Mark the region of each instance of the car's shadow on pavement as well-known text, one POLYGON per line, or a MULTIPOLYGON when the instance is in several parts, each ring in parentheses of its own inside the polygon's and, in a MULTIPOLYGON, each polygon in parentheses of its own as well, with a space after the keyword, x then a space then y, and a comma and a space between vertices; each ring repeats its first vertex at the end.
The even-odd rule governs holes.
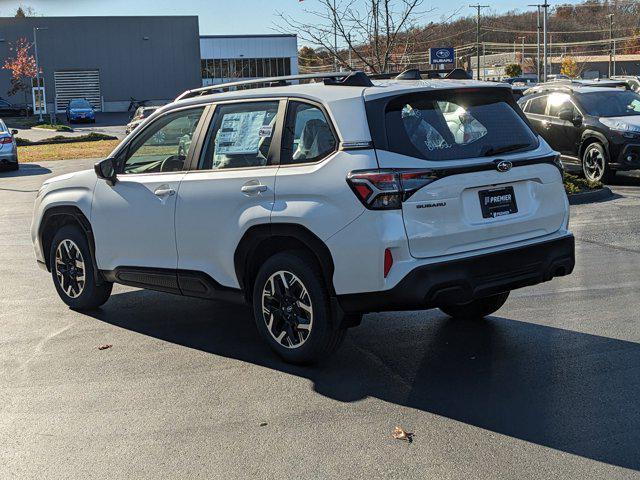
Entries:
POLYGON ((9 178, 30 176, 43 175, 51 173, 50 169, 43 167, 37 164, 20 164, 19 170, 9 171, 0 169, 0 178, 9 178))
POLYGON ((530 442, 610 464, 640 471, 640 344, 496 317, 481 321, 454 321, 436 311, 369 315, 361 326, 351 331, 338 353, 324 364, 313 368, 292 366, 279 361, 260 340, 248 308, 141 291, 115 294, 103 308, 93 313, 93 317, 113 325, 191 348, 309 378, 318 393, 340 401, 349 402, 372 396, 388 402, 429 412, 530 442))
POLYGON ((632 175, 632 174, 627 172, 623 172, 616 175, 613 180, 607 183, 607 185, 612 186, 631 186, 640 187, 640 177, 632 175))

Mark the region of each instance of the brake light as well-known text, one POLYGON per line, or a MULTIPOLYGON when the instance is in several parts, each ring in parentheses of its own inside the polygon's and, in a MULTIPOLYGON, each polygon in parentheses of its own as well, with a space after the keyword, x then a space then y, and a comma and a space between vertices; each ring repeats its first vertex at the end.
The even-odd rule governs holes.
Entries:
POLYGON ((13 142, 12 137, 4 137, 0 138, 0 144, 8 144, 13 142))
POLYGON ((385 248, 384 263, 384 278, 387 278, 388 274, 390 270, 393 265, 393 257, 389 248, 385 248))
POLYGON ((402 202, 406 200, 418 190, 439 178, 432 170, 369 170, 367 171, 353 171, 348 174, 347 181, 358 198, 367 208, 377 210, 400 209, 402 202))

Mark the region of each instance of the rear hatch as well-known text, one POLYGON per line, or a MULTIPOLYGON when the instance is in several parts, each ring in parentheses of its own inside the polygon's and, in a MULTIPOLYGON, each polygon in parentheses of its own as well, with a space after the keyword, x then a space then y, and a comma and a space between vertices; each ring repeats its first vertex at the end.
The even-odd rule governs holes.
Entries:
POLYGON ((509 88, 480 87, 476 88, 434 89, 368 101, 367 109, 380 169, 397 172, 404 194, 401 207, 411 255, 417 258, 429 258, 494 247, 550 234, 562 228, 566 210, 566 199, 559 169, 554 165, 555 155, 545 144, 541 146, 514 101, 509 88))

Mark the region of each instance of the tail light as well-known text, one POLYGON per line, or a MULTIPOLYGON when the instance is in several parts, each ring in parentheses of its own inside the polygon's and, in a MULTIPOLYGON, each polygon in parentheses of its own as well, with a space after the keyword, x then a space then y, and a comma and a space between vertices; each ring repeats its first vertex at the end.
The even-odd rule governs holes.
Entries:
POLYGON ((1 137, 0 140, 0 144, 8 144, 12 143, 13 140, 12 137, 8 136, 10 137, 1 137))
POLYGON ((400 209, 402 202, 411 197, 416 191, 434 181, 438 178, 434 171, 430 170, 382 170, 355 171, 348 173, 347 182, 361 202, 369 209, 377 210, 400 209))

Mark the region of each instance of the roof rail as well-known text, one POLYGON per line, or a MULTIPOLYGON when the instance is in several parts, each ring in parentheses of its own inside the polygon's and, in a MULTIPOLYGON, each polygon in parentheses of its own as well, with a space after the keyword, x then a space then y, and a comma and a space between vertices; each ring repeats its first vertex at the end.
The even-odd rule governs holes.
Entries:
POLYGON ((185 91, 185 92, 178 96, 175 101, 216 93, 220 93, 228 89, 236 87, 247 88, 263 86, 273 87, 290 85, 289 81, 306 80, 318 80, 322 79, 326 85, 359 86, 369 87, 374 85, 368 77, 363 71, 349 71, 347 72, 337 72, 310 74, 304 74, 285 76, 261 78, 217 84, 185 91))

